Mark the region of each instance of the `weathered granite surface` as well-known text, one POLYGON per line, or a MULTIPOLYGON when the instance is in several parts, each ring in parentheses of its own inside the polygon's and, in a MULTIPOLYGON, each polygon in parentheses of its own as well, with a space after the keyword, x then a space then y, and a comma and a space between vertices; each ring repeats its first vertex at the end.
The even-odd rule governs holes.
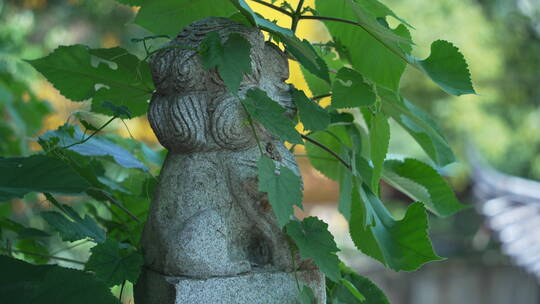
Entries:
POLYGON ((298 292, 298 288, 296 284, 296 277, 300 286, 307 285, 317 292, 316 297, 320 299, 320 303, 325 303, 325 290, 320 288, 324 281, 324 276, 317 270, 298 271, 295 278, 294 273, 282 272, 252 272, 230 277, 215 277, 203 279, 196 279, 185 277, 173 277, 161 275, 149 270, 144 270, 139 280, 136 291, 137 304, 159 304, 166 303, 183 304, 187 303, 200 304, 227 304, 231 303, 240 304, 296 304, 296 299, 298 292), (152 292, 139 295, 139 290, 151 290, 152 292))
MULTIPOLYGON (((136 287, 137 304, 155 303, 293 303, 296 297, 297 285, 291 274, 295 267, 300 271, 307 271, 312 278, 321 277, 311 261, 301 261, 298 255, 292 256, 289 241, 278 225, 266 195, 258 191, 257 166, 261 153, 239 99, 228 92, 216 70, 204 71, 197 52, 189 48, 197 49, 207 33, 215 30, 225 42, 230 33, 239 33, 251 43, 252 73, 244 76, 238 95, 242 98, 250 88, 260 88, 288 110, 286 114, 292 117, 296 111, 289 92, 289 86, 283 81, 288 78, 288 59, 274 44, 265 42, 261 31, 223 18, 209 18, 194 23, 186 28, 169 44, 170 48, 157 53, 151 59, 152 74, 156 89, 150 105, 148 117, 151 125, 160 142, 169 152, 161 173, 141 242, 145 261, 145 271, 136 287)), ((268 157, 300 174, 293 156, 281 142, 260 125, 256 124, 256 132, 268 157)), ((323 304, 325 287, 323 279, 305 281, 313 287, 323 304)))

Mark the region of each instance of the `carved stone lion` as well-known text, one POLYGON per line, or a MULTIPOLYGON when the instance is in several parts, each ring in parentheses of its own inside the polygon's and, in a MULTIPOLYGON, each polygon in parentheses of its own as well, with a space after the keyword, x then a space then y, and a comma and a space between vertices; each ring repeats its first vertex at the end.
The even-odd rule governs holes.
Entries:
MULTIPOLYGON (((152 203, 150 214, 143 233, 142 244, 146 267, 164 275, 204 278, 218 276, 229 276, 254 271, 292 271, 294 263, 288 241, 280 228, 264 193, 258 192, 257 173, 257 162, 262 155, 239 99, 228 92, 217 72, 204 70, 196 50, 208 32, 217 32, 224 43, 231 33, 240 33, 251 45, 252 74, 245 74, 238 94, 242 99, 250 88, 260 88, 287 109, 290 116, 296 113, 285 81, 288 77, 287 57, 273 44, 265 41, 260 31, 224 18, 207 18, 185 28, 164 50, 157 53, 151 59, 152 73, 156 88, 150 106, 148 119, 161 144, 169 150, 152 203)), ((292 155, 281 142, 257 123, 257 134, 267 155, 299 174, 298 168, 292 155)))

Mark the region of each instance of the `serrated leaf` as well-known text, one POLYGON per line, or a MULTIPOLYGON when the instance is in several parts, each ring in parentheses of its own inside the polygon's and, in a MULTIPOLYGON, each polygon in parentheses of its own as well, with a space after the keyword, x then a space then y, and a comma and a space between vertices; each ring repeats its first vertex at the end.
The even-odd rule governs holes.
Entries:
POLYGON ((62 240, 70 242, 88 238, 98 243, 101 243, 105 241, 105 232, 97 224, 94 219, 87 215, 83 218, 74 210, 67 205, 58 203, 54 198, 47 194, 47 198, 54 204, 63 211, 63 214, 55 211, 46 211, 41 213, 42 218, 56 231, 60 234, 62 240))
POLYGON ((92 271, 96 274, 96 277, 105 282, 110 287, 121 284, 126 280, 136 284, 143 262, 142 256, 136 251, 130 248, 125 249, 121 247, 119 243, 115 240, 107 239, 104 243, 98 244, 91 249, 91 255, 85 266, 85 270, 92 271))
POLYGON ((244 16, 250 20, 251 24, 270 33, 279 39, 285 46, 286 51, 292 55, 299 63, 313 74, 329 83, 330 81, 328 69, 324 61, 317 53, 309 41, 305 40, 300 40, 291 30, 281 27, 276 24, 265 19, 254 12, 244 0, 228 0, 231 2, 237 7, 244 16))
POLYGON ((446 92, 449 94, 458 96, 466 94, 476 94, 471 81, 469 69, 464 57, 452 43, 442 40, 438 40, 432 43, 430 56, 424 60, 420 60, 416 59, 417 65, 436 83, 446 92))
POLYGON ((373 282, 363 276, 359 275, 349 268, 341 264, 343 278, 342 283, 334 287, 327 295, 328 298, 337 300, 338 303, 357 304, 390 304, 389 300, 381 289, 376 286, 373 282), (355 290, 361 294, 362 301, 359 296, 354 294, 355 290))
POLYGON ((44 75, 63 96, 74 101, 81 101, 93 98, 93 111, 110 115, 111 113, 100 107, 105 100, 117 105, 122 105, 128 108, 133 116, 138 116, 146 113, 148 105, 153 89, 148 63, 142 61, 124 49, 117 47, 109 49, 96 49, 92 50, 83 45, 73 45, 69 46, 60 46, 47 56, 39 59, 28 61, 34 68, 44 75), (96 66, 92 66, 91 55, 102 59, 96 66), (114 63, 115 69, 103 61, 103 60, 114 63))
POLYGON ((400 25, 394 30, 383 27, 371 13, 352 0, 337 0, 333 1, 323 0, 316 0, 317 11, 323 16, 330 16, 362 23, 363 27, 329 21, 325 22, 335 42, 342 44, 347 51, 347 58, 354 69, 373 82, 390 89, 395 90, 399 89, 399 82, 406 65, 406 58, 404 54, 410 52, 411 48, 407 43, 411 38, 405 26, 400 25))
POLYGON ((344 67, 338 71, 337 75, 333 83, 332 92, 332 102, 330 109, 352 108, 364 106, 369 106, 375 103, 376 96, 371 87, 371 86, 364 82, 362 75, 352 69, 344 67))
POLYGON ((440 216, 448 216, 467 207, 461 204, 450 187, 437 171, 430 166, 418 160, 408 158, 404 160, 388 160, 384 162, 384 171, 383 176, 386 181, 414 200, 424 203, 429 210, 440 216))
POLYGON ((68 134, 65 130, 60 128, 55 131, 49 131, 40 137, 45 140, 55 137, 59 139, 59 144, 63 147, 69 147, 68 149, 82 155, 87 156, 102 157, 106 156, 111 158, 119 165, 126 168, 137 168, 147 171, 148 169, 146 165, 145 165, 129 152, 123 148, 102 137, 94 136, 83 143, 77 144, 87 137, 77 126, 71 126, 74 130, 73 134, 68 134))
POLYGON ((337 253, 339 250, 332 235, 328 230, 328 225, 316 217, 307 217, 302 222, 296 221, 291 221, 286 227, 286 232, 295 242, 299 249, 300 255, 304 259, 312 259, 319 269, 330 279, 336 282, 340 280, 341 276, 339 266, 340 262, 337 253))
POLYGON ((292 98, 298 109, 300 120, 306 130, 317 131, 323 130, 329 125, 330 121, 330 116, 326 110, 320 106, 315 102, 306 97, 303 91, 292 89, 292 98))
POLYGON ((432 54, 425 60, 420 60, 410 56, 411 50, 411 35, 405 26, 401 24, 394 29, 387 28, 381 24, 378 19, 388 15, 396 16, 390 10, 372 1, 336 0, 337 1, 317 0, 316 3, 318 12, 324 16, 330 16, 357 22, 357 26, 329 21, 325 22, 335 41, 344 45, 347 50, 362 50, 358 52, 349 51, 347 57, 354 68, 376 84, 396 92, 398 91, 400 79, 406 64, 413 65, 423 71, 446 92, 453 95, 474 94, 467 65, 462 54, 451 43, 439 40, 432 44, 432 54))
POLYGON ((396 221, 379 199, 372 193, 366 185, 359 185, 352 190, 358 192, 358 194, 353 193, 350 227, 350 233, 355 246, 365 254, 379 261, 388 267, 396 271, 404 270, 411 271, 430 261, 441 260, 434 252, 427 233, 428 225, 427 213, 422 203, 417 202, 409 206, 403 219, 396 221))
POLYGON ((378 93, 382 100, 383 111, 391 117, 407 131, 416 141, 433 161, 439 166, 445 166, 455 161, 455 157, 446 139, 435 122, 430 116, 407 100, 396 94, 388 90, 382 88, 378 88, 378 93))
MULTIPOLYGON (((301 65, 301 70, 304 78, 313 96, 317 96, 329 94, 331 91, 331 85, 335 78, 335 73, 330 73, 330 78, 331 84, 314 75, 301 65)), ((337 54, 328 48, 314 46, 316 53, 322 58, 330 70, 338 71, 344 66, 345 62, 338 57, 337 54)))
POLYGON ((251 74, 251 66, 250 53, 251 45, 244 37, 237 33, 233 33, 229 35, 225 43, 222 46, 219 34, 215 32, 211 32, 206 35, 201 45, 202 49, 201 56, 201 62, 206 69, 217 68, 219 74, 221 78, 230 92, 236 95, 242 81, 244 74, 251 74))
POLYGON ((109 289, 104 283, 97 280, 90 274, 82 271, 60 267, 53 265, 33 265, 20 260, 0 255, 0 268, 3 274, 0 278, 0 299, 9 299, 9 304, 26 304, 30 303, 51 304, 55 304, 59 303, 66 304, 120 304, 117 298, 112 295, 109 289))
POLYGON ((257 88, 255 88, 248 91, 245 98, 241 101, 249 115, 264 126, 269 131, 283 141, 287 141, 293 143, 302 144, 303 142, 298 132, 296 131, 294 122, 288 118, 284 116, 286 110, 279 104, 271 99, 265 92, 257 88))
POLYGON ((295 205, 301 208, 302 194, 302 179, 290 169, 283 166, 277 168, 273 160, 264 156, 257 162, 258 170, 259 190, 268 194, 268 199, 280 226, 281 227, 285 226, 290 220, 293 213, 293 206, 295 205))
MULTIPOLYGON (((320 147, 310 142, 306 141, 305 146, 311 164, 325 176, 333 180, 338 181, 340 178, 342 170, 348 170, 345 166, 338 161, 335 157, 320 147)), ((332 125, 326 129, 328 130, 312 133, 309 137, 317 141, 347 160, 348 160, 348 155, 343 153, 343 149, 351 148, 352 144, 346 125, 332 125)))
POLYGON ((234 13, 236 9, 229 1, 223 0, 153 0, 144 2, 135 19, 135 24, 139 25, 156 34, 165 34, 171 37, 175 37, 183 28, 195 21, 208 17, 227 17, 234 13))
POLYGON ((35 155, 27 157, 0 158, 0 202, 9 200, 15 198, 21 198, 26 194, 32 192, 49 192, 67 194, 78 194, 84 192, 90 187, 89 183, 67 164, 61 160, 53 157, 42 155, 35 155))
POLYGON ((382 171, 383 165, 388 149, 390 138, 390 128, 387 117, 381 112, 377 112, 371 120, 369 137, 370 145, 370 157, 373 164, 371 186, 374 191, 378 193, 378 186, 382 171))

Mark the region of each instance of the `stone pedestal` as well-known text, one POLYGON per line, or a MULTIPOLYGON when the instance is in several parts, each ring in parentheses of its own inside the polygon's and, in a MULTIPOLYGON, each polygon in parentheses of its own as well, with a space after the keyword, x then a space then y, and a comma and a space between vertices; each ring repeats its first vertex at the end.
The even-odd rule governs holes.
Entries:
POLYGON ((205 279, 197 279, 185 277, 172 277, 159 274, 151 270, 144 269, 136 286, 135 293, 137 300, 137 304, 232 304, 296 304, 295 299, 299 293, 296 280, 297 277, 299 286, 308 285, 313 289, 317 299, 317 303, 326 303, 324 276, 317 270, 296 271, 296 279, 294 273, 280 272, 255 272, 229 277, 213 277, 205 279))

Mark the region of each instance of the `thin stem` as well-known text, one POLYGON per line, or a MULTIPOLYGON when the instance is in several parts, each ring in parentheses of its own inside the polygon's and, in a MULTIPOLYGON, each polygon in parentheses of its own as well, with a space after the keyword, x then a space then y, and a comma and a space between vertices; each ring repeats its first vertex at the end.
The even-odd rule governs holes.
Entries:
POLYGON ((295 34, 300 18, 302 17, 301 12, 304 2, 304 0, 299 0, 298 5, 292 17, 292 22, 291 29, 295 34))
POLYGON ((121 303, 122 301, 122 297, 124 289, 126 282, 126 280, 124 280, 121 286, 120 294, 119 295, 119 299, 121 303))
POLYGON ((87 137, 78 142, 73 143, 67 146, 61 147, 67 149, 73 146, 85 143, 86 142, 94 136, 101 131, 106 127, 114 120, 118 117, 114 116, 112 118, 108 120, 105 124, 100 127, 95 131, 87 137))
POLYGON ((104 196, 111 204, 116 206, 138 223, 142 223, 142 222, 137 216, 132 213, 125 207, 113 197, 106 192, 98 188, 94 188, 90 189, 93 190, 104 196))
POLYGON ((329 153, 333 156, 339 161, 347 168, 350 170, 352 169, 351 165, 348 163, 342 158, 337 154, 329 148, 327 147, 323 144, 319 142, 304 135, 301 135, 302 138, 311 143, 319 147, 329 153))
POLYGON ((369 31, 366 27, 361 24, 357 22, 345 19, 338 18, 325 16, 323 16, 301 15, 298 20, 305 20, 309 19, 313 20, 330 21, 344 23, 354 25, 359 27, 366 31, 372 37, 385 46, 386 48, 406 62, 416 68, 418 68, 417 66, 409 62, 409 60, 402 54, 398 52, 391 47, 379 37, 369 31))
POLYGON ((35 256, 39 257, 52 259, 83 265, 87 263, 67 258, 49 255, 38 253, 21 250, 18 250, 14 249, 8 250, 4 248, 0 248, 1 251, 8 252, 22 253, 22 254, 35 256))
POLYGON ((253 120, 246 107, 242 102, 240 102, 247 116, 248 120, 248 122, 251 128, 257 143, 259 149, 262 157, 263 155, 264 157, 264 152, 261 145, 260 140, 256 131, 253 120))
POLYGON ((155 53, 165 50, 170 49, 176 49, 174 48, 190 50, 198 52, 200 50, 198 49, 193 47, 177 45, 172 45, 174 46, 168 46, 160 48, 157 49, 149 52, 147 52, 147 56, 141 61, 146 61, 149 57, 155 53))
POLYGON ((282 8, 266 2, 261 0, 252 0, 252 1, 268 7, 273 9, 277 11, 290 17, 293 17, 293 14, 290 12, 282 8))
POLYGON ((332 96, 332 94, 331 93, 327 93, 325 94, 317 95, 310 98, 313 100, 317 100, 332 96))

